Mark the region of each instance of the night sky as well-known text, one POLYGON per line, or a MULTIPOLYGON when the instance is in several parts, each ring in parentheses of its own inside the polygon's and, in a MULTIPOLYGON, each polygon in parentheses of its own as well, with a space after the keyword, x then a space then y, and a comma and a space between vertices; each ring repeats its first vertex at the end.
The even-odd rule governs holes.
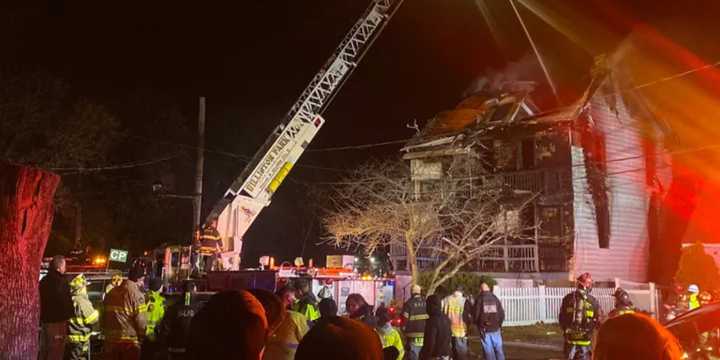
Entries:
MULTIPOLYGON (((43 2, 35 5, 3 5, 0 12, 1 65, 40 68, 68 80, 79 93, 102 102, 112 102, 140 90, 164 95, 180 105, 193 127, 198 95, 208 97, 207 147, 249 156, 253 154, 366 7, 366 0, 223 1, 203 2, 137 1, 112 2, 80 0, 43 2)), ((309 149, 380 142, 408 138, 414 133, 404 125, 416 118, 421 124, 435 113, 453 107, 476 79, 530 53, 529 44, 506 1, 488 0, 505 43, 498 47, 474 0, 407 0, 324 115, 328 121, 309 149)), ((588 81, 592 55, 611 50, 635 24, 647 22, 668 34, 676 29, 682 39, 691 24, 701 31, 704 22, 689 18, 703 13, 708 26, 713 24, 711 13, 720 14, 704 2, 595 0, 591 1, 534 1, 564 17, 584 38, 591 52, 565 37, 521 6, 521 11, 545 56, 565 102, 577 95, 588 81), (583 32, 589 22, 602 24, 610 36, 600 39, 583 32)), ((355 151, 307 152, 246 237, 246 254, 250 260, 269 252, 289 259, 300 251, 307 226, 303 217, 306 184, 339 177, 344 170, 372 157, 396 155, 399 145, 355 151)), ((235 158, 209 153, 206 162, 204 206, 208 209, 245 164, 235 158)), ((716 38, 684 44, 697 53, 717 42, 716 38)), ((305 253, 317 255, 321 250, 311 246, 320 234, 318 229, 313 229, 305 253)), ((542 82, 538 68, 531 65, 530 76, 542 82)), ((160 140, 163 134, 144 134, 160 140)))

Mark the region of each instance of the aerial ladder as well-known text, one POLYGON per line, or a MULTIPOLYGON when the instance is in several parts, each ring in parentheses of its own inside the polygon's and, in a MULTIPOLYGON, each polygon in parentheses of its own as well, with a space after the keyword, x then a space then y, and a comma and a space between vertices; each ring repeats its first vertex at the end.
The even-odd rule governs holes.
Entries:
POLYGON ((332 101, 360 61, 400 6, 404 0, 373 0, 361 17, 353 26, 329 59, 304 90, 280 124, 274 130, 241 173, 234 181, 213 208, 207 218, 207 222, 217 219, 217 227, 228 251, 220 255, 224 269, 233 270, 239 269, 243 236, 263 209, 270 204, 271 198, 325 122, 321 115, 332 101))

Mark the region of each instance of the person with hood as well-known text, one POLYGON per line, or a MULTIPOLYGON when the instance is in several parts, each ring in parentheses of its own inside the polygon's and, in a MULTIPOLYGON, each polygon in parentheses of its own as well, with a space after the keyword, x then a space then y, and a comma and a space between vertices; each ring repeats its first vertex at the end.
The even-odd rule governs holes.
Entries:
POLYGON ((99 319, 99 312, 92 306, 87 293, 87 282, 83 274, 78 274, 70 283, 75 316, 70 319, 68 327, 68 337, 69 343, 66 349, 66 353, 65 358, 71 360, 89 359, 90 336, 93 329, 93 325, 97 323, 99 319))
POLYGON ((40 358, 41 360, 52 359, 60 360, 64 356, 67 338, 68 325, 67 321, 74 317, 75 313, 69 285, 67 281, 63 277, 66 267, 66 262, 63 256, 59 255, 54 257, 50 263, 47 275, 40 282, 39 288, 40 302, 40 315, 42 336, 40 358))
POLYGON ((559 322, 565 338, 564 347, 565 358, 571 360, 587 360, 591 359, 592 339, 594 331, 600 322, 601 314, 601 309, 598 301, 590 294, 593 282, 590 273, 583 273, 577 279, 577 289, 564 297, 562 301, 559 316, 559 322))
POLYGON ((409 356, 411 360, 417 360, 421 349, 423 345, 423 339, 426 320, 429 318, 426 308, 426 302, 421 294, 422 288, 418 285, 413 285, 411 289, 411 298, 407 300, 403 306, 402 315, 406 321, 403 330, 407 340, 407 345, 409 352, 409 356))
POLYGON ((144 269, 134 266, 130 271, 127 279, 122 282, 120 286, 113 288, 106 296, 104 300, 104 312, 102 322, 102 327, 105 337, 104 349, 105 355, 104 359, 111 360, 137 360, 140 356, 140 343, 146 332, 146 313, 145 296, 140 290, 144 283, 144 269))
POLYGON ((378 325, 376 329, 377 332, 380 337, 383 348, 393 347, 397 349, 397 356, 392 360, 402 360, 404 353, 404 345, 400 333, 390 324, 391 318, 390 314, 386 307, 381 307, 376 312, 375 316, 376 316, 378 325))
POLYGON ((346 310, 349 315, 351 319, 359 320, 372 328, 375 328, 377 324, 377 320, 373 314, 373 309, 360 294, 355 293, 349 294, 346 300, 346 310))
POLYGON ((427 299, 427 312, 429 317, 425 325, 423 346, 421 350, 419 360, 444 359, 449 359, 451 354, 451 337, 452 337, 450 320, 442 311, 441 300, 439 296, 435 295, 430 295, 427 299))
POLYGON ((458 360, 462 360, 466 359, 468 350, 467 343, 467 323, 471 323, 471 317, 472 310, 470 307, 470 303, 463 293, 463 288, 459 285, 453 293, 443 299, 442 302, 443 313, 447 315, 451 322, 452 342, 453 359, 458 360))
POLYGON ((500 301, 491 291, 489 284, 481 282, 481 292, 477 297, 475 301, 475 313, 473 317, 475 323, 480 333, 484 355, 486 360, 504 360, 503 342, 502 341, 501 330, 505 315, 503 307, 500 301))

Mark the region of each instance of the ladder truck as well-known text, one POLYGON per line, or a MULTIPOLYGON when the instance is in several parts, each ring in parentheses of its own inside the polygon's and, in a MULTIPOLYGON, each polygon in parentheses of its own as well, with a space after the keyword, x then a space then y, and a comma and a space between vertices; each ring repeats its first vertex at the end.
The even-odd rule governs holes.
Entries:
POLYGON ((217 227, 227 251, 221 254, 222 268, 228 270, 239 270, 243 236, 263 209, 269 205, 273 195, 326 120, 321 116, 386 25, 402 4, 403 0, 372 0, 371 4, 353 26, 329 59, 308 85, 286 115, 281 124, 276 127, 245 168, 215 205, 207 218, 206 224, 217 218, 217 227))

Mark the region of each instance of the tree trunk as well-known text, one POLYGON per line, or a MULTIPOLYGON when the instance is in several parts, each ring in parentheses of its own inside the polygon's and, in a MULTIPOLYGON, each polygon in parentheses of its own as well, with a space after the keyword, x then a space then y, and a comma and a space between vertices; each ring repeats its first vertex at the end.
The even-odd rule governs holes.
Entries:
POLYGON ((0 315, 0 353, 5 358, 35 358, 38 351, 39 300, 38 285, 40 265, 50 231, 53 217, 53 197, 60 180, 58 175, 38 169, 23 166, 0 163, 0 255, 0 284, 0 315))
POLYGON ((419 273, 415 251, 414 243, 412 242, 412 238, 406 236, 406 254, 407 264, 410 268, 411 274, 411 286, 419 284, 419 273))

